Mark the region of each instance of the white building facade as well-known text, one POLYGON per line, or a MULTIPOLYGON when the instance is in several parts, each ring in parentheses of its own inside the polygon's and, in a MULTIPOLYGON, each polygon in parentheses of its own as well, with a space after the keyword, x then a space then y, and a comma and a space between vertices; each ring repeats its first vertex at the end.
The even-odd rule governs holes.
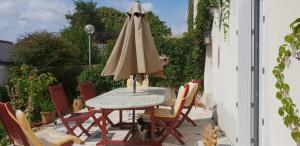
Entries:
MULTIPOLYGON (((233 145, 240 146, 298 146, 291 137, 291 130, 285 126, 282 119, 278 114, 278 108, 282 105, 276 98, 275 79, 272 73, 273 68, 276 64, 276 59, 279 47, 284 41, 284 36, 291 32, 289 26, 291 22, 300 17, 300 0, 230 0, 230 5, 229 30, 226 39, 224 39, 223 26, 220 22, 220 11, 214 13, 214 21, 212 31, 212 42, 211 46, 207 47, 206 57, 205 78, 204 82, 205 86, 204 96, 209 95, 217 106, 218 120, 219 125, 233 145)), ((290 94, 297 105, 300 105, 300 80, 296 79, 300 72, 300 62, 292 59, 292 63, 285 74, 291 88, 290 94)))

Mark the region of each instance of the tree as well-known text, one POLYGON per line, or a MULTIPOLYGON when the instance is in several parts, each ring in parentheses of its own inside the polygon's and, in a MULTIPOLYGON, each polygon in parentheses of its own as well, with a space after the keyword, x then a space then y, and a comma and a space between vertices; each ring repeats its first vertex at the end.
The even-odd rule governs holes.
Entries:
POLYGON ((170 28, 166 25, 164 21, 161 21, 159 17, 152 12, 151 11, 147 13, 146 16, 149 23, 152 35, 155 39, 155 37, 159 37, 170 36, 171 34, 171 28, 170 28))
POLYGON ((73 14, 69 14, 65 15, 67 20, 69 20, 71 26, 82 27, 83 27, 88 24, 92 24, 95 28, 96 32, 100 31, 102 28, 101 23, 99 23, 99 20, 97 16, 96 9, 96 5, 97 3, 90 1, 86 2, 82 0, 76 0, 74 1, 75 7, 75 11, 73 14))
MULTIPOLYGON (((80 64, 87 64, 88 62, 88 39, 87 35, 84 31, 84 28, 82 27, 78 27, 75 26, 71 27, 67 27, 61 30, 60 33, 61 35, 73 44, 76 45, 77 49, 78 47, 80 51, 78 52, 79 54, 79 58, 80 64)), ((94 49, 93 47, 92 49, 94 49)))
POLYGON ((103 28, 100 32, 100 34, 96 39, 100 42, 105 42, 105 44, 108 40, 115 39, 117 38, 123 26, 126 19, 126 14, 119 11, 113 8, 103 7, 99 7, 101 8, 97 8, 96 12, 101 24, 102 24, 103 28))
POLYGON ((75 93, 76 88, 77 84, 76 77, 79 73, 80 69, 81 68, 77 66, 81 63, 79 61, 80 56, 78 47, 56 33, 50 33, 46 31, 42 31, 36 32, 26 34, 19 39, 16 44, 12 57, 16 65, 25 64, 38 68, 42 72, 48 72, 53 73, 57 80, 65 86, 67 91, 71 93, 75 93))

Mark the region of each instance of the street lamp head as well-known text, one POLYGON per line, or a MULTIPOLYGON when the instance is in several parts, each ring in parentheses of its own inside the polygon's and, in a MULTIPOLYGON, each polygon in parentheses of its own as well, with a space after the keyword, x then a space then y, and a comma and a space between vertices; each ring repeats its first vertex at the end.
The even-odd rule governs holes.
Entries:
POLYGON ((86 33, 90 35, 94 33, 95 31, 95 29, 93 25, 89 24, 87 25, 86 25, 84 29, 86 33))

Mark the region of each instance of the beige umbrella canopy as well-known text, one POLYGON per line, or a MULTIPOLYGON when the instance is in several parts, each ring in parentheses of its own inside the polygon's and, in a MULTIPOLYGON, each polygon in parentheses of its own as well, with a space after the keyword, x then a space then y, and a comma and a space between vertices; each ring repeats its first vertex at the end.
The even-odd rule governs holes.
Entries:
POLYGON ((154 76, 164 78, 163 69, 160 60, 151 32, 150 27, 146 19, 145 15, 146 11, 144 10, 139 2, 135 2, 131 8, 127 12, 128 16, 119 36, 117 41, 109 58, 104 69, 103 70, 101 76, 107 76, 114 75, 114 80, 119 80, 127 78, 131 75, 149 74, 154 76))

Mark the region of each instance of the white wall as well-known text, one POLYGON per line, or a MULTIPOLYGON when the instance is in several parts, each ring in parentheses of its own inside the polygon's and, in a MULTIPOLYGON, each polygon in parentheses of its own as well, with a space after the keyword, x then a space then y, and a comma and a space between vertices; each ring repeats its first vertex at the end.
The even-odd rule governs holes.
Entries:
MULTIPOLYGON (((284 126, 282 118, 278 114, 278 109, 282 104, 275 98, 276 90, 274 86, 275 82, 275 79, 272 74, 272 70, 276 63, 276 59, 278 51, 278 47, 283 43, 284 36, 290 32, 289 25, 293 20, 300 17, 300 0, 265 0, 266 24, 266 49, 266 56, 267 60, 266 73, 267 78, 266 79, 267 87, 266 92, 267 96, 267 103, 266 107, 268 107, 267 112, 267 118, 268 123, 266 123, 268 127, 268 146, 296 146, 292 139, 290 135, 290 130, 284 126)), ((286 78, 289 83, 291 87, 291 94, 298 108, 300 107, 300 82, 299 78, 300 70, 300 62, 293 60, 291 65, 286 74, 286 78)))
POLYGON ((237 101, 237 74, 236 70, 237 62, 237 40, 236 31, 237 27, 236 18, 236 0, 231 0, 230 16, 229 23, 230 27, 227 39, 224 41, 224 36, 223 29, 219 30, 219 15, 215 15, 212 33, 212 80, 212 84, 211 89, 213 98, 217 104, 218 120, 220 126, 225 132, 231 143, 235 144, 236 134, 236 127, 237 109, 235 105, 237 101))
POLYGON ((8 67, 0 65, 0 86, 6 85, 8 82, 8 69, 9 71, 8 67))

